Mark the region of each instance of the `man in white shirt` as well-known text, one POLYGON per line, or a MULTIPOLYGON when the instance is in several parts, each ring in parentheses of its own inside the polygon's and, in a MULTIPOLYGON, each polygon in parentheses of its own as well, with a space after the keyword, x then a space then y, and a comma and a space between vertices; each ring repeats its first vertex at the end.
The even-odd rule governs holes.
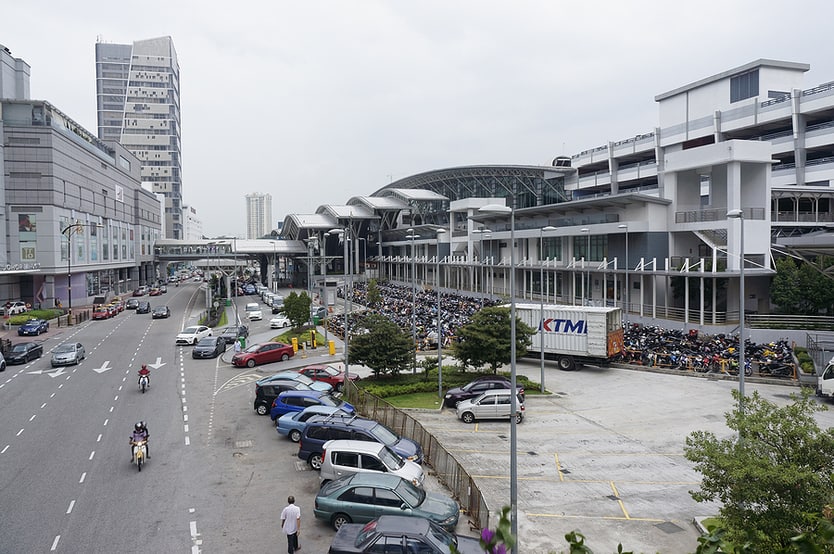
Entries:
POLYGON ((288 545, 288 554, 292 554, 301 548, 298 544, 298 536, 300 532, 300 508, 294 504, 294 496, 288 496, 288 505, 284 507, 281 513, 281 522, 283 532, 287 535, 288 545))

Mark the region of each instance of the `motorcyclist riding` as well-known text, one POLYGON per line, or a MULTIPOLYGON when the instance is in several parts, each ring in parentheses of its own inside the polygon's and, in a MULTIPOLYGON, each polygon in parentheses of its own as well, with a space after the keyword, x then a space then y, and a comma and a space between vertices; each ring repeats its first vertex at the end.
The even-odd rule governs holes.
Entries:
POLYGON ((149 431, 146 425, 143 421, 140 421, 135 424, 134 429, 130 437, 131 457, 131 462, 134 462, 134 446, 141 441, 145 441, 145 446, 147 458, 150 458, 149 445, 149 431))
POLYGON ((147 380, 147 385, 149 388, 150 384, 150 370, 148 369, 146 364, 142 364, 141 368, 138 372, 139 378, 139 382, 137 383, 141 385, 141 378, 146 376, 147 380))

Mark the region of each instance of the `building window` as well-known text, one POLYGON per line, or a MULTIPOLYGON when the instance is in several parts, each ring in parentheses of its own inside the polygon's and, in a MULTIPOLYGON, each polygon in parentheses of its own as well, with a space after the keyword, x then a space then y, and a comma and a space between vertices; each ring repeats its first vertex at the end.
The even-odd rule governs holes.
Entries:
POLYGON ((759 92, 759 71, 757 69, 731 78, 730 85, 731 85, 730 98, 731 103, 737 102, 749 98, 758 96, 759 92))

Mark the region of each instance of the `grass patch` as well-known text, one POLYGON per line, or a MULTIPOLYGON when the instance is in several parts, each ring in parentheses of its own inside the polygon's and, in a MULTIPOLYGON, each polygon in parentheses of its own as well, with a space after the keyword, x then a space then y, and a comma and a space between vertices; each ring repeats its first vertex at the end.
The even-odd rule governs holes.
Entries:
POLYGON ((400 408, 433 409, 439 409, 441 406, 441 401, 438 397, 437 390, 432 393, 424 392, 393 396, 384 399, 394 406, 400 408))

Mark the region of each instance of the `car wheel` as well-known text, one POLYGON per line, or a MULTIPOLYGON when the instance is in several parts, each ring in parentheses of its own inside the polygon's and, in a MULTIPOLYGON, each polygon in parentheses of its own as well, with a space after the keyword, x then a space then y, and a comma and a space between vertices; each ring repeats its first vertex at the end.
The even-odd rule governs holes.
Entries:
POLYGON ((464 412, 461 417, 462 421, 465 423, 470 424, 474 422, 475 420, 474 414, 470 412, 464 412))
POLYGON ((342 513, 338 513, 333 516, 332 521, 333 528, 338 531, 341 526, 345 524, 348 524, 352 522, 351 518, 346 514, 342 513))
POLYGON ((197 342, 198 342, 197 338, 194 338, 192 342, 193 343, 191 344, 196 346, 197 342))
POLYGON ((6 364, 4 361, 1 365, 0 363, 0 372, 2 372, 6 370, 6 364))
POLYGON ((520 424, 523 420, 523 416, 521 413, 517 413, 519 414, 516 414, 516 423, 520 424))
POLYGON ((321 454, 314 454, 310 456, 309 462, 311 466, 314 470, 319 470, 321 469, 322 461, 321 454))
POLYGON ((338 383, 334 388, 335 391, 338 392, 342 392, 343 388, 343 383, 338 383))
POLYGON ((256 411, 257 414, 263 416, 268 414, 269 412, 268 406, 261 404, 257 406, 256 411))
POLYGON ((561 356, 558 361, 558 368, 563 371, 573 371, 576 367, 575 362, 573 358, 569 356, 561 356))
POLYGON ((287 361, 289 359, 289 355, 285 353, 285 354, 282 355, 281 360, 283 361, 287 361))
POLYGON ((247 360, 246 365, 248 368, 252 368, 256 365, 254 359, 250 358, 251 359, 247 360))
POLYGON ((288 436, 291 441, 296 443, 300 441, 301 437, 301 432, 298 430, 293 429, 295 430, 291 430, 288 436))

